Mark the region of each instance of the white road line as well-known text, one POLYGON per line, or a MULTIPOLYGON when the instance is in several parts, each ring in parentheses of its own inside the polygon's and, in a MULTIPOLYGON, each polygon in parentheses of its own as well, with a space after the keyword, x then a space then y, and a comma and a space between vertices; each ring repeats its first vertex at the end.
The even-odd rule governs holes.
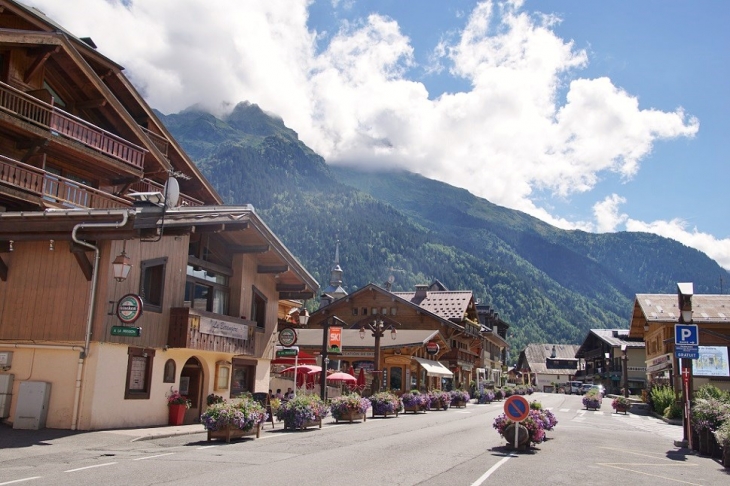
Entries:
POLYGON ((571 410, 568 408, 564 408, 559 410, 561 412, 568 412, 571 410))
POLYGON ((508 460, 512 457, 516 456, 511 455, 505 457, 493 466, 479 478, 475 482, 470 485, 473 486, 479 486, 485 482, 488 477, 492 474, 502 465, 508 460))
POLYGON ((136 461, 149 459, 161 457, 175 454, 173 453, 165 453, 161 454, 155 455, 150 456, 142 457, 134 459, 132 460, 136 461))
POLYGON ((41 476, 38 476, 34 477, 30 477, 21 479, 13 480, 1 483, 0 482, 0 486, 5 485, 13 484, 32 480, 41 478, 41 476))
POLYGON ((211 445, 207 446, 204 446, 196 448, 199 449, 197 450, 210 448, 217 447, 216 445, 215 445, 211 445))
POLYGON ((89 466, 74 469, 63 471, 67 473, 79 471, 94 468, 102 467, 117 464, 117 462, 109 462, 111 463, 107 463, 89 466))

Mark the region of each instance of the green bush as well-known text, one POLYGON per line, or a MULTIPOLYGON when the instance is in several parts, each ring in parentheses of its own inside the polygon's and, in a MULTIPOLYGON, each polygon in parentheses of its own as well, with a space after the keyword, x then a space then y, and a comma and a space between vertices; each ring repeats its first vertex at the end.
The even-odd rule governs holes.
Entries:
POLYGON ((709 399, 714 399, 718 400, 722 402, 730 402, 730 393, 723 391, 717 387, 711 384, 705 384, 695 391, 694 396, 695 400, 702 399, 706 400, 709 399))
POLYGON ((674 404, 675 400, 675 394, 671 387, 667 386, 656 386, 651 389, 650 394, 654 412, 664 415, 666 409, 674 404))
POLYGON ((681 419, 683 414, 682 407, 675 402, 672 402, 670 406, 666 407, 663 413, 663 416, 668 419, 681 419))

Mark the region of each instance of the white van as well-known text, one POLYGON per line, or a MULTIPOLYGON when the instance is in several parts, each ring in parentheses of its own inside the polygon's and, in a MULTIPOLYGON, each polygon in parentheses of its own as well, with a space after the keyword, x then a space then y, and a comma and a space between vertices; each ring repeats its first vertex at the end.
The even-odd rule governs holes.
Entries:
POLYGON ((565 390, 566 394, 581 394, 582 390, 582 387, 583 383, 579 381, 569 381, 571 382, 567 382, 565 386, 565 390))

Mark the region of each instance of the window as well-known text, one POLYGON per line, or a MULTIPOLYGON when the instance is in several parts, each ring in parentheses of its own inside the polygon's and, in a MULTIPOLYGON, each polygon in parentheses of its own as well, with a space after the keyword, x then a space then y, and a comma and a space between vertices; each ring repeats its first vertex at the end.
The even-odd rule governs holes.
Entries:
POLYGON ((258 328, 265 328, 266 320, 266 307, 267 303, 265 298, 261 292, 260 292, 254 287, 253 294, 251 316, 251 320, 256 322, 258 328))
POLYGON ((163 297, 164 293, 165 269, 167 261, 167 257, 143 261, 140 266, 141 272, 140 291, 140 295, 144 304, 144 310, 148 310, 154 312, 162 312, 163 297))
POLYGON ((362 310, 362 315, 365 316, 368 314, 367 308, 365 307, 363 307, 362 310))
POLYGON ((352 314, 353 316, 357 316, 358 314, 358 308, 353 308, 352 310, 352 314))
POLYGON ((188 264, 187 269, 187 274, 185 290, 185 306, 195 309, 224 315, 228 315, 229 297, 229 280, 228 276, 188 264))
POLYGON ((240 360, 234 358, 232 367, 230 396, 233 398, 248 392, 253 392, 252 380, 255 375, 255 365, 249 364, 249 360, 240 360))
POLYGON ((130 347, 128 350, 128 362, 125 392, 125 399, 149 399, 150 395, 150 388, 152 372, 152 363, 155 353, 155 349, 147 349, 130 347))
POLYGON ((218 361, 216 364, 216 377, 214 391, 222 390, 227 390, 229 387, 229 385, 231 366, 230 362, 222 361, 218 361))
POLYGON ((395 307, 391 307, 390 311, 390 315, 393 316, 397 315, 397 311, 396 313, 397 308, 395 307))

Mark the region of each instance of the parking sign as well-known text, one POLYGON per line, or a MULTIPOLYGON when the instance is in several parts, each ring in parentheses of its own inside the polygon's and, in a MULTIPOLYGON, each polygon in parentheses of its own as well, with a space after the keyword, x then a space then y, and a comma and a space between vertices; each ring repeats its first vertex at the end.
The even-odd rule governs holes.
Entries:
POLYGON ((698 326, 695 324, 675 324, 675 345, 684 346, 695 346, 699 345, 698 326))

